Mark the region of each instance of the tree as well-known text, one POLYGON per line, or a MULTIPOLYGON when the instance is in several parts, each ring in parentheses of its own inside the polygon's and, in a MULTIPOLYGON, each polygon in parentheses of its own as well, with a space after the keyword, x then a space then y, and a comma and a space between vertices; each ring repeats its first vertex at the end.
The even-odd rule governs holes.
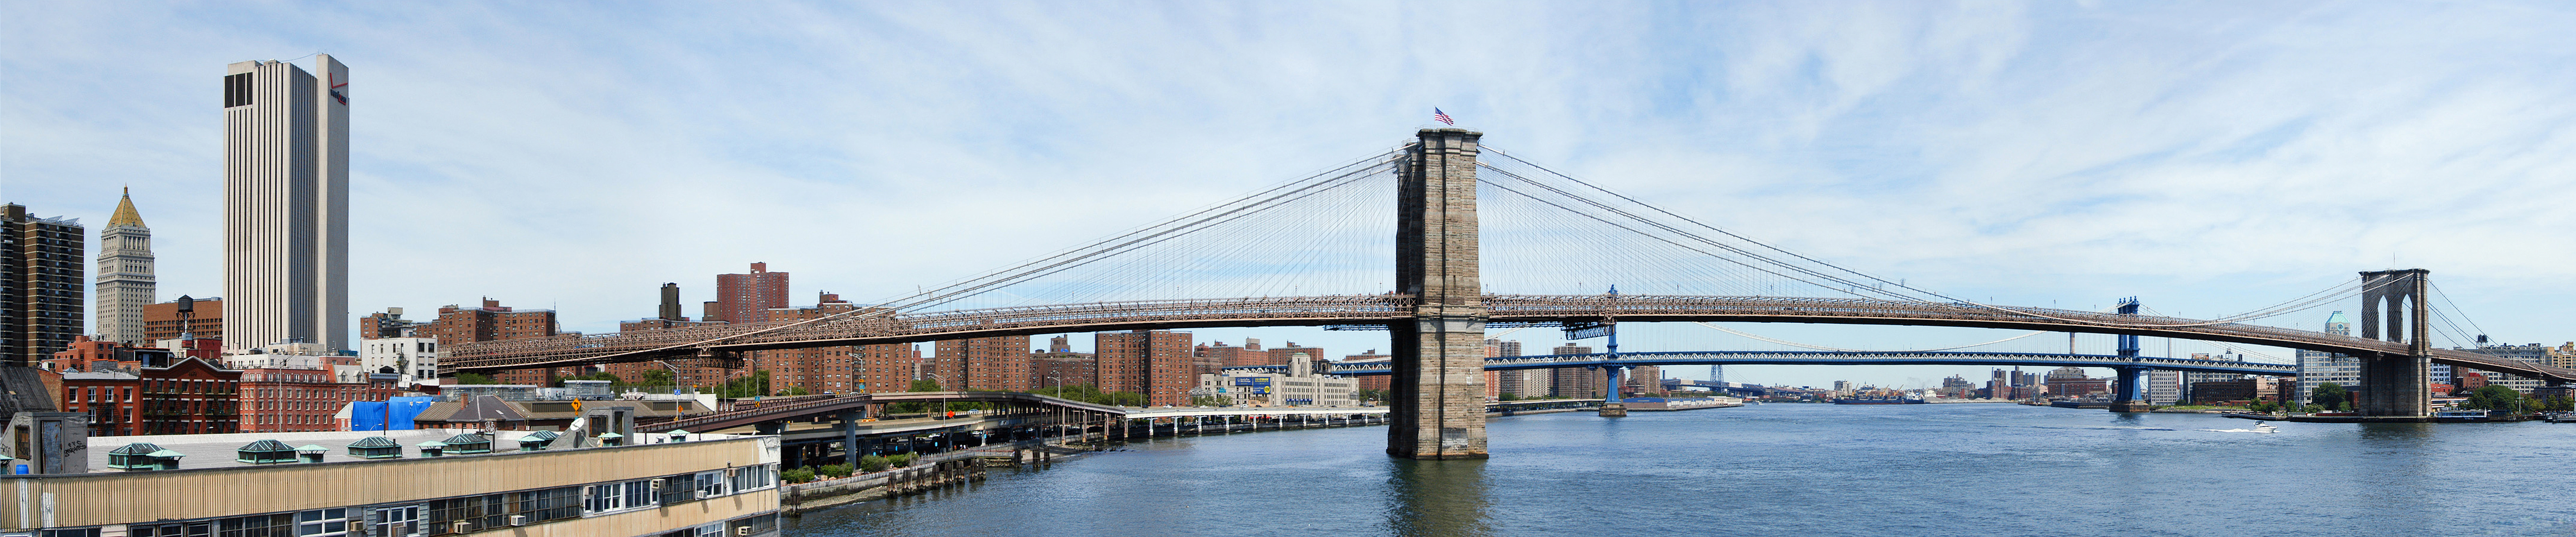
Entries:
POLYGON ((640 376, 640 384, 648 386, 673 386, 677 384, 675 378, 670 370, 664 369, 645 370, 640 376))
POLYGON ((765 370, 756 370, 750 375, 729 380, 724 384, 723 397, 728 398, 747 398, 771 393, 770 388, 771 373, 765 370))
POLYGON ((1231 406, 1232 402, 1230 399, 1219 396, 1199 396, 1193 398, 1191 404, 1195 406, 1218 407, 1231 406))
POLYGON ((481 385, 498 384, 492 376, 476 373, 464 372, 457 375, 457 384, 470 385, 481 385))
POLYGON ((928 379, 916 379, 911 382, 907 391, 912 392, 932 392, 943 391, 939 381, 928 379))
POLYGON ((2349 391, 2339 384, 2332 382, 2324 382, 2312 390, 2311 403, 2331 411, 2345 410, 2349 404, 2349 391))
POLYGON ((2520 413, 2526 407, 2526 401, 2520 392, 2508 387, 2499 385, 2489 385, 2472 392, 2460 406, 2469 409, 2501 410, 2513 413, 2520 413))
POLYGON ((2576 398, 2565 396, 2553 396, 2539 401, 2534 410, 2539 411, 2576 411, 2576 398))

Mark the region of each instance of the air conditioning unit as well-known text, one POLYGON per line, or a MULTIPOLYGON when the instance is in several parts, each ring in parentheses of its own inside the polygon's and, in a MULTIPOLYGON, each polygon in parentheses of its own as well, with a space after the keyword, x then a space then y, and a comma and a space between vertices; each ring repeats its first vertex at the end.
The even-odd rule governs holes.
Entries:
POLYGON ((728 467, 725 471, 725 476, 728 478, 738 477, 740 469, 736 467, 728 467))
POLYGON ((664 488, 666 480, 665 478, 657 478, 650 481, 650 488, 655 491, 659 491, 664 488))
POLYGON ((748 537, 751 533, 751 527, 747 525, 743 526, 736 527, 736 535, 739 537, 748 537))
POLYGON ((451 533, 467 533, 472 531, 472 525, 470 522, 462 521, 458 521, 451 524, 451 533))
POLYGON ((523 526, 527 525, 529 521, 527 515, 509 515, 509 524, 512 526, 523 526))
POLYGON ((702 489, 694 491, 694 497, 697 499, 705 499, 711 496, 708 491, 702 489))

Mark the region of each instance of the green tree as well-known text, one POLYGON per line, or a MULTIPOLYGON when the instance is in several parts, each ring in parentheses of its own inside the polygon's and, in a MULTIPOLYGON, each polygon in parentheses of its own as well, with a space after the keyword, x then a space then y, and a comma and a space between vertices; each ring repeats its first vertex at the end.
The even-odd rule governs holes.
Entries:
POLYGON ((649 386, 676 386, 676 379, 669 369, 654 369, 645 371, 640 376, 639 384, 649 386))
POLYGON ((748 398, 771 393, 770 386, 771 373, 765 370, 756 370, 752 374, 729 380, 724 384, 723 397, 728 398, 748 398))
POLYGON ((778 395, 785 396, 796 396, 809 395, 810 393, 807 389, 801 386, 791 386, 783 390, 779 390, 778 395))
POLYGON ((931 392, 944 391, 938 380, 924 379, 916 379, 911 382, 907 391, 912 392, 931 392))
POLYGON ((1218 407, 1231 406, 1232 401, 1226 397, 1216 396, 1199 396, 1193 398, 1191 404, 1194 406, 1218 407))
POLYGON ((493 377, 483 374, 467 372, 462 372, 457 375, 456 380, 456 384, 473 385, 483 385, 496 384, 497 382, 493 377))
POLYGON ((2338 383, 2330 382, 2325 382, 2313 389, 2310 403, 2332 411, 2338 411, 2345 410, 2349 404, 2349 391, 2338 383))
POLYGON ((2512 413, 2520 413, 2526 408, 2527 402, 2521 393, 2508 387, 2499 385, 2489 385, 2472 392, 2460 406, 2469 409, 2503 410, 2512 413))
POLYGON ((1518 394, 1505 392, 1501 394, 1498 399, 1501 401, 1516 401, 1522 399, 1518 394))
POLYGON ((2536 405, 2535 410, 2540 411, 2576 411, 2576 398, 2565 396, 2554 396, 2542 400, 2536 405))

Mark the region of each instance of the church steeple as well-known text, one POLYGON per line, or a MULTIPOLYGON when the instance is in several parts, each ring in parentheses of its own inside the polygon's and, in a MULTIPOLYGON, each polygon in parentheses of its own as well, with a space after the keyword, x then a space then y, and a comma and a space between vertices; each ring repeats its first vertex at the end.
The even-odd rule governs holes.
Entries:
POLYGON ((131 200, 130 187, 125 187, 124 196, 118 207, 112 215, 107 225, 111 227, 120 226, 147 227, 140 217, 131 200))

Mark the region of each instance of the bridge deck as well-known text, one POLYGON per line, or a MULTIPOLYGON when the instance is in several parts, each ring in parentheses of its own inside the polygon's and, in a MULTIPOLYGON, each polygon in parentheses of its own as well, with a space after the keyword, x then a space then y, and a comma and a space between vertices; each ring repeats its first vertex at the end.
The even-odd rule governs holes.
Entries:
MULTIPOLYGON (((441 368, 456 370, 494 370, 688 358, 753 350, 918 342, 979 337, 1074 332, 1236 326, 1313 326, 1390 323, 1409 318, 1413 296, 1388 294, 1118 302, 907 313, 869 309, 821 320, 694 327, 452 344, 441 368)), ((2407 344, 2293 329, 2189 319, 2039 308, 1841 298, 1620 295, 1486 295, 1492 322, 1704 321, 1947 326, 2122 334, 2229 342, 2360 355, 2409 353, 2407 344)), ((2432 356, 2437 362, 2558 381, 2576 380, 2576 370, 2453 350, 2435 350, 2432 356)))

